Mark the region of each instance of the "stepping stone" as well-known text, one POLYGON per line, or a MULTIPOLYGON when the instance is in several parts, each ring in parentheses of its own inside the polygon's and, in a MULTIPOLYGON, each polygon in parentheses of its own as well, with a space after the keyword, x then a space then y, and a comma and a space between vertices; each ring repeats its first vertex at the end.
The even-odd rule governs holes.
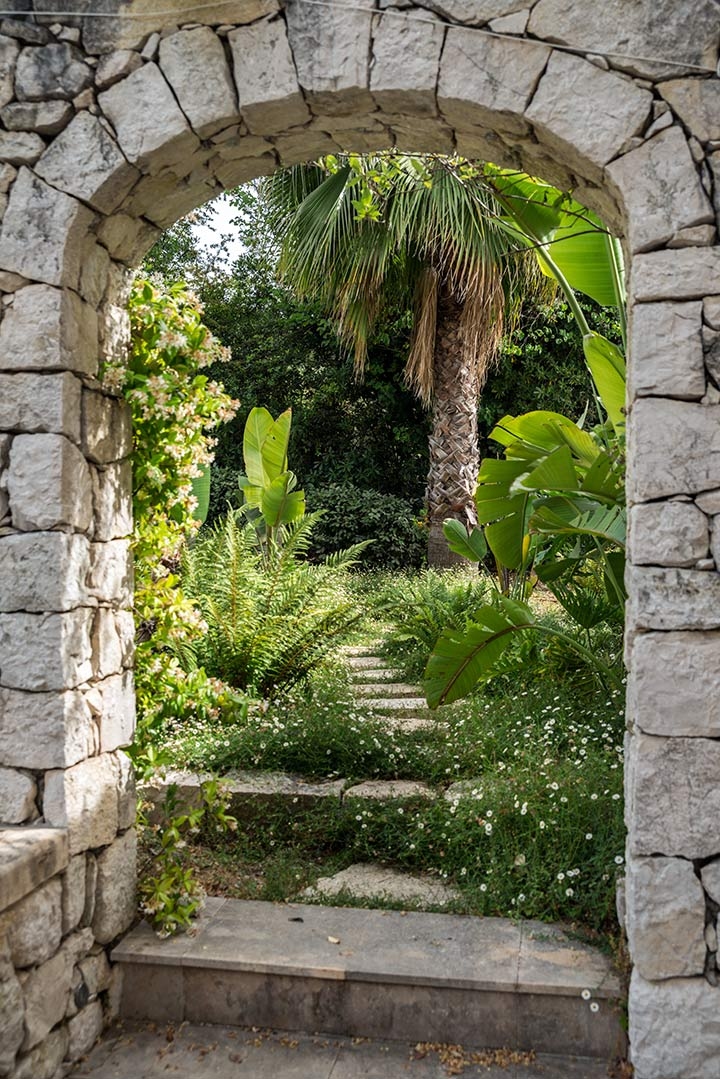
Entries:
POLYGON ((375 711, 388 713, 401 712, 406 712, 429 711, 425 697, 401 697, 393 698, 383 697, 381 698, 364 698, 363 703, 375 711))
POLYGON ((402 903, 409 902, 431 905, 445 905, 460 897, 457 891, 428 876, 415 876, 390 868, 374 864, 357 863, 330 877, 319 879, 314 886, 305 890, 301 896, 309 898, 329 898, 344 893, 358 899, 383 899, 402 903))
POLYGON ((421 692, 420 687, 403 683, 381 682, 382 683, 365 682, 354 685, 354 692, 361 697, 376 697, 383 696, 393 698, 418 697, 421 692))
POLYGON ((370 780, 347 788, 344 793, 344 799, 363 799, 379 801, 408 800, 419 798, 433 800, 436 796, 435 792, 426 784, 418 781, 400 780, 383 781, 379 780, 370 780))
POLYGON ((387 726, 392 730, 404 733, 413 733, 419 731, 432 731, 437 729, 438 725, 436 720, 414 716, 404 716, 401 718, 391 718, 387 717, 387 726))
POLYGON ((443 796, 445 800, 452 802, 465 798, 470 798, 476 796, 472 793, 483 791, 484 783, 482 779, 469 780, 460 780, 450 785, 445 791, 443 796))
POLYGON ((351 646, 353 645, 344 646, 339 650, 341 654, 346 657, 364 657, 376 655, 376 650, 380 642, 376 642, 372 645, 361 645, 351 646))
POLYGON ((352 655, 347 657, 345 661, 350 668, 357 671, 372 669, 384 669, 384 660, 380 657, 376 655, 366 655, 352 655))
POLYGON ((390 684, 397 678, 398 672, 393 668, 382 666, 378 666, 352 673, 352 681, 357 684, 360 683, 364 684, 372 682, 377 682, 383 685, 390 684))
MULTIPOLYGON (((313 783, 288 774, 269 772, 233 772, 219 778, 230 793, 229 810, 233 815, 244 818, 259 812, 266 812, 269 805, 281 805, 303 810, 327 800, 339 802, 345 785, 347 781, 342 779, 313 783)), ((216 778, 210 774, 199 774, 176 771, 166 771, 163 776, 154 777, 151 783, 141 789, 142 797, 157 807, 164 800, 168 787, 174 783, 177 787, 178 806, 183 812, 198 807, 202 802, 201 782, 216 778)), ((161 810, 151 810, 151 820, 159 818, 161 810)))

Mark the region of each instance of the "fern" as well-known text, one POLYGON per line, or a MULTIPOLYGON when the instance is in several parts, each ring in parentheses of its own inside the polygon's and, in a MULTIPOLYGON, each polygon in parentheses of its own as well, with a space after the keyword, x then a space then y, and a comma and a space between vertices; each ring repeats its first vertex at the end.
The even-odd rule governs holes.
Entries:
POLYGON ((309 514, 283 527, 282 541, 264 549, 258 545, 256 528, 232 511, 186 553, 184 569, 184 590, 194 598, 208 625, 207 634, 195 645, 193 657, 183 656, 181 662, 202 665, 209 674, 225 680, 239 689, 266 697, 305 679, 348 634, 363 616, 359 608, 349 600, 344 584, 344 570, 355 562, 363 544, 337 554, 316 567, 304 561, 318 514, 309 514))

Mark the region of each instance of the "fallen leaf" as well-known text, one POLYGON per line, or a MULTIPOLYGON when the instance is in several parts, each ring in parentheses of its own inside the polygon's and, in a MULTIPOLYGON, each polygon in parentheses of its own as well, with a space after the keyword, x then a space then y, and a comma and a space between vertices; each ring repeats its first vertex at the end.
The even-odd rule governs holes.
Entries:
POLYGON ((338 944, 342 943, 340 939, 332 936, 328 936, 327 939, 331 944, 338 944))

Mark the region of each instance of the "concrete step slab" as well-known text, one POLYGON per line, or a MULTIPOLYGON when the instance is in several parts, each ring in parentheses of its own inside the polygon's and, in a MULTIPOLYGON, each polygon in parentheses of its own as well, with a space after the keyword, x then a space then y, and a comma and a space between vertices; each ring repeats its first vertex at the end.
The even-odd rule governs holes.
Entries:
POLYGON ((303 891, 301 898, 330 898, 344 894, 356 899, 388 901, 433 906, 444 906, 459 898, 459 892, 428 875, 413 875, 396 869, 375 864, 358 863, 347 868, 330 877, 320 878, 315 885, 303 891))
POLYGON ((436 730, 439 724, 436 720, 415 715, 405 715, 398 718, 393 718, 387 717, 387 725, 391 730, 403 733, 427 732, 436 730))
POLYGON ((351 655, 346 657, 345 662, 352 670, 359 671, 381 668, 386 666, 385 660, 377 655, 369 655, 351 655))
MULTIPOLYGON (((422 1045, 365 1039, 331 1038, 297 1032, 187 1023, 173 1030, 171 1042, 166 1028, 147 1023, 127 1022, 121 1029, 111 1028, 97 1047, 72 1071, 68 1079, 186 1079, 447 1079, 448 1072, 438 1053, 422 1045)), ((463 1079, 608 1079, 605 1061, 586 1057, 524 1054, 504 1054, 496 1065, 493 1055, 479 1047, 458 1047, 454 1055, 469 1062, 463 1066, 463 1079)))
POLYGON ((395 698, 383 696, 383 697, 363 698, 363 704, 378 712, 388 713, 399 712, 408 712, 429 711, 425 697, 399 697, 395 698))
MULTIPOLYGON (((321 803, 338 804, 346 783, 344 779, 310 782, 298 777, 283 773, 267 772, 232 772, 219 778, 230 793, 229 806, 231 813, 241 819, 247 819, 277 805, 294 806, 299 810, 311 808, 321 803)), ((203 782, 217 777, 207 774, 168 770, 141 789, 141 796, 158 808, 151 811, 151 817, 158 817, 161 805, 171 785, 177 786, 178 803, 185 809, 197 808, 202 802, 201 787, 203 782)))
POLYGON ((370 682, 370 681, 383 684, 396 682, 398 678, 398 673, 397 669, 386 666, 375 666, 377 667, 359 670, 352 673, 352 681, 354 685, 370 682))
POLYGON ((359 697, 382 698, 419 698, 422 692, 419 686, 399 682, 365 681, 354 684, 353 692, 359 697))
POLYGON ((608 1058, 623 1044, 617 1004, 623 993, 607 956, 572 939, 560 927, 500 919, 221 899, 208 907, 195 935, 160 941, 145 924, 137 927, 114 949, 113 959, 123 966, 122 1013, 126 1019, 187 1021, 317 1031, 324 1034, 412 1041, 444 1041, 608 1058))
POLYGON ((424 782, 404 780, 369 780, 346 788, 344 792, 344 800, 353 799, 362 799, 374 801, 404 801, 421 799, 433 801, 436 797, 436 792, 424 782))

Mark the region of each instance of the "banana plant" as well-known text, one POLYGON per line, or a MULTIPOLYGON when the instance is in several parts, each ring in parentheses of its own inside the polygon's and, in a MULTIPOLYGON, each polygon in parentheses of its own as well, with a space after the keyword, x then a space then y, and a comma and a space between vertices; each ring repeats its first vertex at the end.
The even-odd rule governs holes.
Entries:
POLYGON ((264 549, 269 550, 281 540, 284 526, 297 521, 305 514, 305 492, 297 489, 297 477, 288 467, 288 448, 292 419, 292 410, 288 409, 275 420, 266 408, 256 407, 251 410, 245 425, 243 441, 243 455, 246 472, 237 478, 243 498, 242 512, 254 523, 264 549))

